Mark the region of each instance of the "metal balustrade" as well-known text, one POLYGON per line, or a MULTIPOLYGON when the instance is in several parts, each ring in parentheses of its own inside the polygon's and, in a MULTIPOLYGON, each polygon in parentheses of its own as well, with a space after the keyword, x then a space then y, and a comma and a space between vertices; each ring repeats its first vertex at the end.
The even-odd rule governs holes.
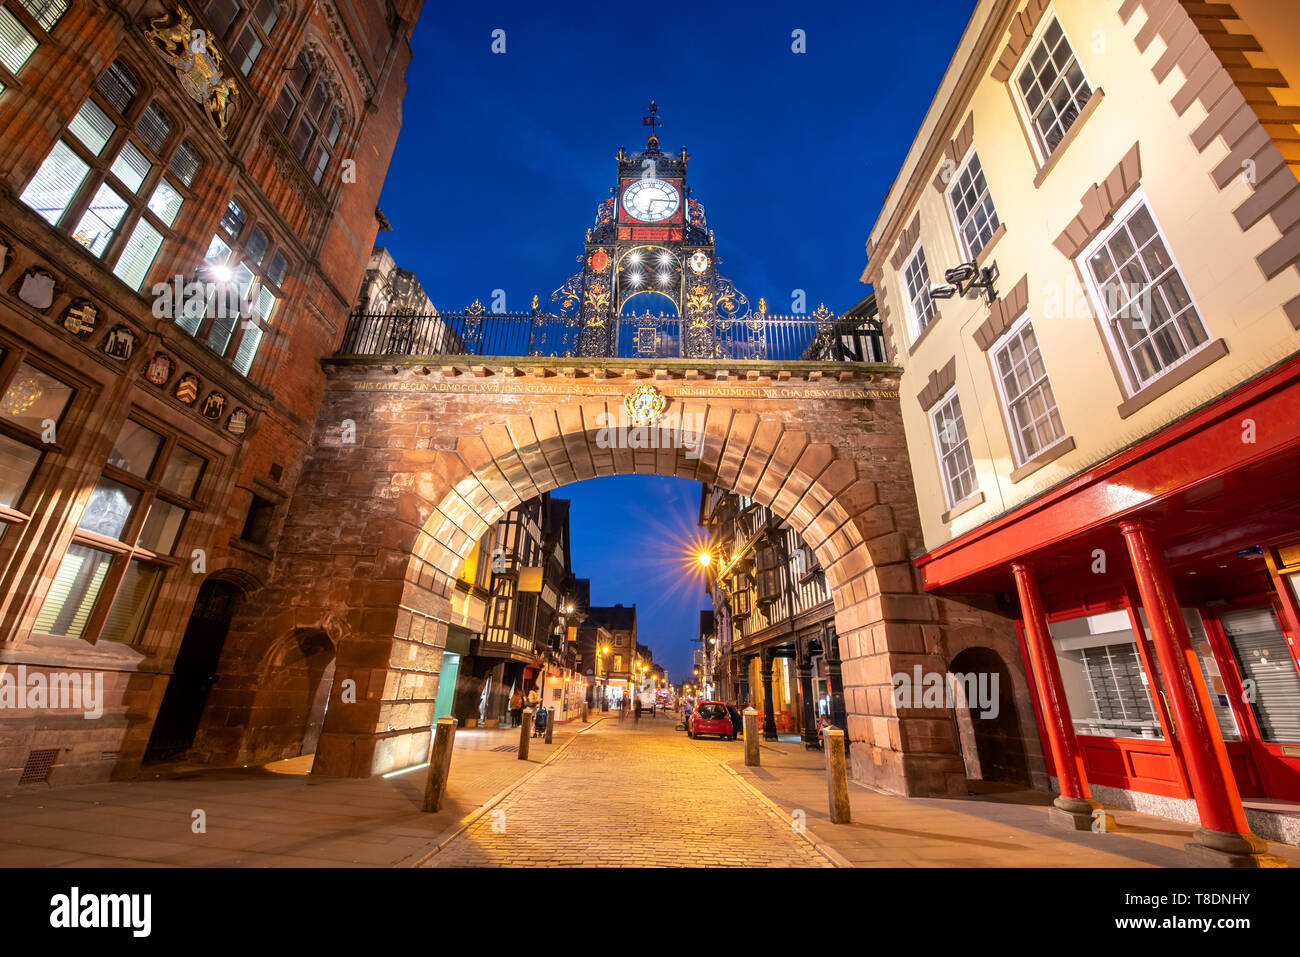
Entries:
POLYGON ((717 319, 702 327, 687 324, 678 316, 659 315, 623 316, 583 327, 580 318, 539 313, 494 313, 474 309, 452 313, 412 313, 355 314, 350 317, 338 356, 437 356, 679 358, 779 361, 887 362, 880 322, 875 318, 819 315, 772 315, 760 312, 743 319, 717 319))

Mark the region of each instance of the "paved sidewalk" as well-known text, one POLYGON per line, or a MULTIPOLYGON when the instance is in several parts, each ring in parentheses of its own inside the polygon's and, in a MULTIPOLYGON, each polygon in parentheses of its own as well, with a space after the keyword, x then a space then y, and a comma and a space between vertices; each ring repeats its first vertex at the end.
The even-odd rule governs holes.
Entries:
POLYGON ((309 777, 310 757, 289 759, 264 768, 226 769, 167 767, 157 779, 52 789, 14 788, 0 796, 0 867, 91 866, 391 866, 411 862, 429 852, 436 837, 541 764, 585 727, 578 721, 557 726, 552 746, 531 738, 528 761, 520 761, 511 746, 518 744, 518 729, 459 729, 452 760, 448 790, 441 812, 420 812, 426 769, 386 778, 338 779, 309 777), (206 834, 192 831, 195 809, 205 812, 206 834))
MULTIPOLYGON (((693 741, 756 788, 788 815, 802 809, 807 831, 847 862, 862 867, 1188 867, 1184 845, 1192 839, 1193 825, 1127 810, 1111 810, 1120 830, 1107 834, 1068 831, 1048 822, 1051 795, 1039 791, 990 788, 991 793, 959 799, 904 798, 886 795, 856 784, 849 785, 853 824, 838 825, 830 823, 825 762, 822 752, 806 751, 799 742, 762 742, 759 768, 745 767, 742 742, 693 741)), ((1273 843, 1269 852, 1300 868, 1300 848, 1273 843)))

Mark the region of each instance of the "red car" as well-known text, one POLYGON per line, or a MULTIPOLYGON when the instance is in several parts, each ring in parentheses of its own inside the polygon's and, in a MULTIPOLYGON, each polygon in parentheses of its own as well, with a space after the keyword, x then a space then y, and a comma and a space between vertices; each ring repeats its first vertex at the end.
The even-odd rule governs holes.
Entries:
POLYGON ((689 718, 687 729, 688 737, 701 737, 705 735, 715 735, 733 740, 737 738, 739 729, 734 726, 724 703, 716 701, 701 701, 689 718))

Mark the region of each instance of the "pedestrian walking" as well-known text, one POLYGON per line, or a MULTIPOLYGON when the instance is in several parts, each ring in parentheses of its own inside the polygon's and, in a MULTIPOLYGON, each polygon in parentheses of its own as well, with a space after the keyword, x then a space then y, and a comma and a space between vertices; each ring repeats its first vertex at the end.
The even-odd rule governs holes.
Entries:
POLYGON ((509 709, 511 717, 511 727, 518 727, 522 721, 523 697, 520 691, 516 688, 510 699, 509 705, 509 709))

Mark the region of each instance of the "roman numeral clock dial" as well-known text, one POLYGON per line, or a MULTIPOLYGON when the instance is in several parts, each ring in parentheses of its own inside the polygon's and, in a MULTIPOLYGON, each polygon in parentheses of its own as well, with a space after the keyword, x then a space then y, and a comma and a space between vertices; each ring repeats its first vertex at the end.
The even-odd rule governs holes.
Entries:
POLYGON ((667 219, 675 213, 681 203, 677 189, 668 182, 655 179, 644 179, 633 183, 627 187, 623 194, 622 205, 627 214, 642 222, 657 222, 667 219))

